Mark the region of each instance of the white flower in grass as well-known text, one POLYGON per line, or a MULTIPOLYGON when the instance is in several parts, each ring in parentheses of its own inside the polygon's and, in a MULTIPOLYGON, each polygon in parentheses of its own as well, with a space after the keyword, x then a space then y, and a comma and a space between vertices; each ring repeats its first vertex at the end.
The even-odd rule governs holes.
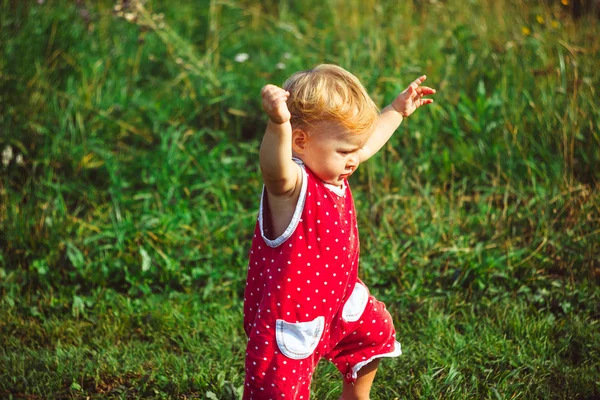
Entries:
POLYGON ((2 153, 2 163, 6 168, 13 158, 13 150, 11 146, 9 145, 7 146, 6 146, 2 153))
POLYGON ((283 54, 283 58, 285 59, 289 59, 293 56, 288 52, 287 52, 283 54))
POLYGON ((280 62, 278 63, 277 63, 275 67, 277 68, 275 69, 279 69, 281 70, 285 69, 286 65, 284 63, 280 62))
POLYGON ((236 62, 241 63, 242 63, 248 60, 249 58, 249 57, 248 53, 238 53, 234 58, 236 62))
POLYGON ((20 166, 22 166, 24 163, 23 159, 23 155, 22 154, 18 154, 15 159, 16 164, 20 166))

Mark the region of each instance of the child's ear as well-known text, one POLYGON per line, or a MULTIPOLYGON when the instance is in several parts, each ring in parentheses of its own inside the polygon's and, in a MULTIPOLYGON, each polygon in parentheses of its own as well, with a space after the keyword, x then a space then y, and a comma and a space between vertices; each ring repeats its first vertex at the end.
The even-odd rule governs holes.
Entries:
POLYGON ((292 131, 292 149, 296 152, 301 154, 305 152, 308 143, 309 137, 308 133, 304 130, 300 128, 297 128, 292 131))

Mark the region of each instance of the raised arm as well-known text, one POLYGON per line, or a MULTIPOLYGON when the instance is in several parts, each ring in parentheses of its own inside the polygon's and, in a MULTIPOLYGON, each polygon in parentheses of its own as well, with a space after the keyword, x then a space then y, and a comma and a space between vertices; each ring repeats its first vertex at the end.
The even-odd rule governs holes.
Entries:
POLYGON ((294 192, 299 179, 299 166, 292 161, 292 129, 290 121, 291 116, 286 103, 290 93, 274 85, 266 85, 261 92, 263 108, 268 115, 269 119, 260 150, 260 168, 267 191, 274 196, 281 196, 294 192))
POLYGON ((360 161, 364 162, 379 151, 390 138, 402 122, 404 118, 409 116, 419 107, 423 105, 432 103, 434 100, 422 96, 433 94, 437 91, 429 87, 420 86, 427 77, 423 75, 414 81, 402 92, 397 97, 390 105, 383 109, 379 116, 375 130, 359 152, 360 161))

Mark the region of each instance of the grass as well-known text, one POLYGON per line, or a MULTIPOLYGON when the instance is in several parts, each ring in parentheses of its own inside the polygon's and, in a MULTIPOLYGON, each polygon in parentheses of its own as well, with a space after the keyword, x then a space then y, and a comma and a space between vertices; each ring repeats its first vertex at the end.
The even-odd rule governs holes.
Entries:
MULTIPOLYGON (((256 156, 265 123, 258 96, 265 83, 280 83, 292 72, 323 62, 336 62, 358 75, 381 107, 421 72, 438 91, 435 103, 405 121, 389 144, 354 176, 352 183, 361 230, 361 277, 393 315, 404 355, 382 363, 373 392, 374 399, 417 398, 533 398, 590 399, 600 397, 599 279, 600 275, 600 111, 598 104, 600 34, 593 14, 574 21, 561 2, 481 1, 414 2, 400 6, 392 2, 274 2, 230 1, 130 2, 115 8, 115 2, 24 2, 0 1, 0 152, 10 147, 14 157, 0 166, 0 397, 10 398, 235 398, 243 382, 244 335, 241 320, 246 261, 261 185, 256 156), (238 53, 248 53, 247 62, 235 62, 238 53)), ((313 381, 313 398, 335 400, 341 391, 338 371, 323 362, 313 381)))
MULTIPOLYGON (((33 397, 83 397, 87 395, 103 397, 179 397, 217 393, 220 399, 239 387, 242 381, 244 338, 239 326, 241 319, 239 313, 232 310, 232 299, 212 300, 209 304, 196 294, 151 295, 142 300, 100 291, 89 297, 95 305, 75 316, 68 304, 42 307, 37 318, 9 311, 6 316, 12 323, 3 325, 13 333, 4 340, 2 358, 7 366, 2 375, 3 384, 10 385, 12 395, 28 394, 33 397), (19 352, 6 352, 11 348, 24 348, 19 352)), ((500 397, 541 398, 586 396, 585 388, 595 386, 596 373, 594 362, 598 357, 598 325, 589 323, 576 314, 562 315, 537 310, 521 300, 512 298, 474 303, 457 294, 452 296, 433 296, 407 305, 403 313, 395 307, 405 346, 403 358, 383 363, 375 388, 376 398, 417 397, 491 398, 500 397)), ((315 399, 339 396, 338 373, 331 365, 322 363, 315 379, 315 399)))

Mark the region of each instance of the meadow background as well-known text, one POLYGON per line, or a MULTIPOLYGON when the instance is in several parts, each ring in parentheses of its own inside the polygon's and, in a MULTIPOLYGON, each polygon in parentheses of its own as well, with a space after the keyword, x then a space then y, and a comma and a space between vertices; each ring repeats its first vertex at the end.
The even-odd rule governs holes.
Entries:
MULTIPOLYGON (((242 387, 245 338, 242 327, 242 304, 247 254, 256 217, 261 184, 257 158, 266 119, 260 107, 260 88, 267 83, 281 84, 289 74, 322 62, 336 63, 357 74, 381 108, 420 73, 428 76, 427 84, 437 89, 434 103, 408 118, 381 152, 358 170, 351 180, 361 229, 361 276, 394 317, 404 356, 382 362, 371 398, 506 399, 599 399, 600 393, 600 31, 597 6, 575 13, 568 1, 483 0, 411 1, 336 0, 278 1, 223 0, 35 1, 0 0, 0 398, 186 398, 234 399, 242 387)), ((338 399, 341 377, 332 365, 321 363, 313 381, 314 399, 338 399)))

